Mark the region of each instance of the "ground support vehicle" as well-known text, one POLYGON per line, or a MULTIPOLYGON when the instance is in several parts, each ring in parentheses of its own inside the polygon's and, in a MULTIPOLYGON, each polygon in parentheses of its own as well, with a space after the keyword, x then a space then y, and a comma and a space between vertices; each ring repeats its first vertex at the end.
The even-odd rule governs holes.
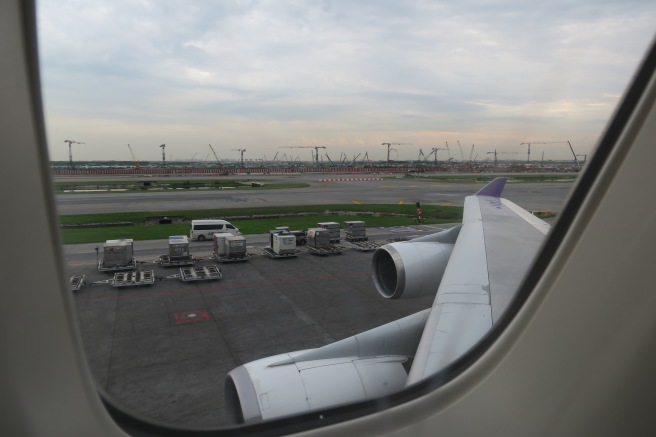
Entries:
POLYGON ((301 230, 293 230, 288 232, 296 237, 296 242, 297 246, 302 246, 307 244, 307 231, 301 230))

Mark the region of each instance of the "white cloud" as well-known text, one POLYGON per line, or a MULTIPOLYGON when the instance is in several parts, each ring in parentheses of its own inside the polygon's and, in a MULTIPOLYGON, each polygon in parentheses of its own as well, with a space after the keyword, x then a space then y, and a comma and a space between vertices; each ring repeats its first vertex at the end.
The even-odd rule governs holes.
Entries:
MULTIPOLYGON (((425 0, 416 2, 276 1, 156 1, 41 0, 38 5, 42 71, 52 159, 65 159, 65 151, 57 145, 70 135, 95 146, 93 159, 122 159, 126 142, 177 143, 187 151, 206 149, 208 141, 239 143, 258 155, 282 144, 301 145, 322 143, 356 155, 369 143, 373 160, 384 157, 379 143, 391 140, 424 146, 459 139, 491 148, 520 143, 530 134, 581 140, 580 148, 591 149, 655 31, 656 7, 652 2, 539 2, 459 2, 453 5, 425 0)), ((157 148, 144 153, 139 159, 159 159, 157 148)), ((415 146, 407 157, 416 156, 415 146)))

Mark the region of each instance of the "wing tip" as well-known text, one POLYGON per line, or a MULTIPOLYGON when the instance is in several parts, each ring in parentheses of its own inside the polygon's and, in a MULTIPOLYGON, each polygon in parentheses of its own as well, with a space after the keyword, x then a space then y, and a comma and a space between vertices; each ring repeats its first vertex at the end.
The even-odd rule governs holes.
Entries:
POLYGON ((493 180, 485 186, 474 195, 481 196, 500 197, 506 184, 507 178, 503 177, 498 177, 493 180))

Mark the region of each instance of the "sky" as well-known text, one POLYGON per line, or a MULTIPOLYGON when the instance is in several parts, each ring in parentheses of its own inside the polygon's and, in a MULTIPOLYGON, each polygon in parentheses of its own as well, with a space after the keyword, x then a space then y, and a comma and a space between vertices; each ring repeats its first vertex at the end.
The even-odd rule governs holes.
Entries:
MULTIPOLYGON (((246 160, 293 158, 310 161, 314 149, 295 148, 321 146, 321 158, 367 156, 372 160, 385 160, 388 148, 381 143, 394 143, 391 159, 417 159, 420 148, 426 155, 434 148, 449 148, 453 158, 491 159, 494 150, 508 154, 502 157, 525 159, 528 142, 570 141, 577 154, 590 154, 656 32, 656 1, 641 1, 427 1, 335 1, 237 0, 233 1, 37 0, 40 63, 50 160, 68 160, 67 139, 83 143, 73 145, 73 160, 131 160, 129 143, 138 160, 161 160, 161 144, 166 144, 167 160, 215 160, 207 144, 211 144, 221 160, 238 160, 242 148, 246 160)), ((566 143, 531 145, 532 159, 572 159, 566 143)), ((436 151, 439 160, 447 158, 445 149, 436 151)))

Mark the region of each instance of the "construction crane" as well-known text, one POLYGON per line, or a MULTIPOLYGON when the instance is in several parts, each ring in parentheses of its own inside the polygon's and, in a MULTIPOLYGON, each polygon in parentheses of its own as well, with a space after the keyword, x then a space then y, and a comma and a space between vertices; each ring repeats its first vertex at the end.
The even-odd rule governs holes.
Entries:
POLYGON ((417 161, 422 161, 422 156, 424 157, 424 161, 426 160, 426 156, 423 151, 423 149, 419 149, 419 153, 418 156, 417 161))
POLYGON ((165 153, 165 149, 166 145, 164 144, 163 144, 159 146, 162 150, 162 160, 164 166, 166 161, 165 153))
POLYGON ((366 151, 364 157, 363 155, 363 159, 361 161, 363 164, 365 161, 365 160, 370 163, 371 162, 368 156, 368 152, 366 151))
POLYGON ((390 153, 392 149, 391 145, 411 145, 408 143, 395 143, 383 142, 385 143, 381 143, 381 145, 386 145, 387 147, 387 163, 389 166, 390 158, 390 153))
POLYGON ((135 165, 136 169, 140 169, 140 163, 137 159, 130 144, 128 144, 128 147, 133 160, 135 165))
POLYGON ((472 145, 469 156, 469 160, 471 163, 473 154, 474 150, 474 146, 475 147, 473 143, 472 145))
POLYGON ((437 151, 440 150, 448 150, 442 147, 434 147, 430 150, 432 151, 424 158, 424 161, 428 161, 432 154, 435 161, 435 165, 437 165, 437 151))
POLYGON ((215 151, 211 144, 209 144, 209 147, 216 160, 219 164, 222 164, 215 151))
POLYGON ((328 160, 329 161, 331 166, 334 167, 336 166, 334 162, 331 159, 327 153, 326 151, 325 156, 328 160))
POLYGON ((451 156, 449 147, 448 142, 445 142, 446 146, 447 153, 448 155, 448 159, 449 157, 448 161, 452 161, 452 157, 451 156))
POLYGON ((315 149, 315 151, 312 155, 312 159, 315 161, 315 165, 319 168, 319 149, 327 149, 327 147, 323 146, 287 146, 282 148, 306 148, 315 149))
POLYGON ((464 162, 465 161, 464 159, 464 155, 462 147, 459 142, 459 139, 457 142, 460 152, 462 161, 464 162))
POLYGON ((570 142, 570 141, 566 140, 564 141, 540 142, 520 143, 520 145, 525 145, 527 144, 529 148, 528 151, 528 155, 530 159, 530 144, 568 144, 574 158, 574 161, 577 169, 580 170, 581 168, 580 164, 577 157, 582 155, 576 155, 570 142))
POLYGON ((531 143, 529 142, 527 143, 520 143, 520 145, 526 145, 528 146, 527 159, 527 164, 530 163, 530 151, 531 143))
POLYGON ((357 159, 361 154, 362 153, 358 153, 358 155, 354 156, 354 157, 350 165, 352 166, 353 164, 354 166, 357 159))
POLYGON ((74 144, 85 144, 85 143, 72 140, 66 140, 63 142, 68 143, 69 151, 69 167, 70 169, 74 169, 74 167, 72 155, 72 150, 71 145, 74 144))
POLYGON ((497 152, 496 148, 495 150, 491 152, 487 152, 487 154, 494 154, 494 167, 497 168, 498 164, 497 155, 500 154, 517 154, 517 152, 497 152))
POLYGON ((342 164, 346 162, 348 158, 347 159, 347 155, 343 152, 341 152, 340 157, 340 164, 342 164))
POLYGON ((240 152, 240 157, 241 167, 244 168, 244 160, 243 155, 244 157, 244 151, 245 153, 246 149, 231 149, 232 151, 236 151, 240 152))

